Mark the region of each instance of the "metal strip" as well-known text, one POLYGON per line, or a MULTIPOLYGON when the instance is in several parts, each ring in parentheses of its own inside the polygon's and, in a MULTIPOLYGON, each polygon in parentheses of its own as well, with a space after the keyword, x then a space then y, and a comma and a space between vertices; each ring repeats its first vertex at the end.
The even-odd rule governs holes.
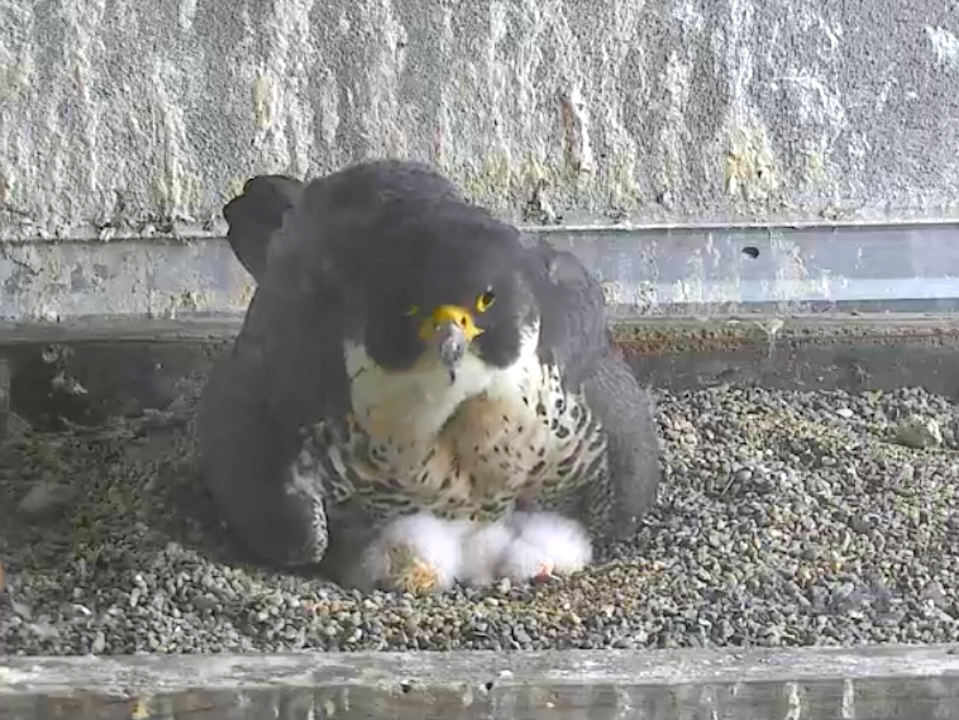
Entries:
MULTIPOLYGON (((959 310, 959 224, 928 224, 781 227, 531 228, 559 247, 575 252, 604 283, 612 317, 621 320, 651 315, 714 316, 835 312, 941 313, 959 310)), ((43 325, 66 321, 158 320, 172 322, 241 317, 255 286, 222 239, 163 240, 134 238, 109 242, 21 243, 0 245, 0 320, 43 325)))
POLYGON ((868 226, 759 227, 579 230, 554 229, 545 234, 554 245, 575 252, 606 284, 612 312, 620 317, 641 313, 706 314, 845 312, 945 312, 959 307, 959 225, 953 223, 868 226))

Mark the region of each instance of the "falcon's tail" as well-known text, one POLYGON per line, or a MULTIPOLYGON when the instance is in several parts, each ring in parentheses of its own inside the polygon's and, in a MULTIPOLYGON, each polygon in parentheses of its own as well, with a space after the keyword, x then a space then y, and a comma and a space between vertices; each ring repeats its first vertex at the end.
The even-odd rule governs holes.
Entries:
POLYGON ((280 175, 259 175, 247 181, 241 194, 225 205, 223 213, 228 225, 227 238, 237 258, 255 280, 259 281, 265 269, 269 242, 272 235, 282 224, 284 215, 298 200, 305 186, 300 180, 280 175))

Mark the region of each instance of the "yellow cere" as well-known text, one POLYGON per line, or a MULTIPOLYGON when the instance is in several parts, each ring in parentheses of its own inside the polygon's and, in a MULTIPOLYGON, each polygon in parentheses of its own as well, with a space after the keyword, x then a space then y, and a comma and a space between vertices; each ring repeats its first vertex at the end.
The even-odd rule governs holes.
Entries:
POLYGON ((450 322, 456 325, 462 330, 468 341, 473 339, 484 331, 475 324, 472 313, 465 308, 455 305, 443 305, 436 308, 430 317, 425 319, 420 328, 420 336, 424 339, 430 338, 442 324, 450 322))

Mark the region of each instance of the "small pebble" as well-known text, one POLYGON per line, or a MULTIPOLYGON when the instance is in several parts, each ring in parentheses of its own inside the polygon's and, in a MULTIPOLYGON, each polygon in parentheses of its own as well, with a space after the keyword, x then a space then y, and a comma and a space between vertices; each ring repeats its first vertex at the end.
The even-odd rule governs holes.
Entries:
POLYGON ((94 636, 93 641, 90 648, 90 652, 95 655, 99 655, 103 653, 106 648, 106 635, 101 631, 97 631, 94 636))
POLYGON ((939 424, 935 419, 922 417, 917 415, 912 415, 897 424, 895 431, 897 439, 901 444, 915 448, 938 447, 943 444, 943 436, 939 424))
POLYGON ((24 620, 28 620, 32 619, 33 614, 30 606, 24 603, 16 601, 10 601, 10 609, 18 616, 24 620))

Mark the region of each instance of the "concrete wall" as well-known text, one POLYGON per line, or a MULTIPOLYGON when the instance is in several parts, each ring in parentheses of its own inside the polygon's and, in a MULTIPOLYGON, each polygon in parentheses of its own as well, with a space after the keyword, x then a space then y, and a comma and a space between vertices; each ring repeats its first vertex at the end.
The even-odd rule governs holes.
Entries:
POLYGON ((314 176, 366 155, 407 155, 437 162, 479 199, 518 219, 547 222, 866 219, 955 216, 959 186, 959 2, 952 0, 510 0, 27 0, 0 3, 0 238, 90 237, 215 231, 222 203, 253 173, 271 171, 314 176))

